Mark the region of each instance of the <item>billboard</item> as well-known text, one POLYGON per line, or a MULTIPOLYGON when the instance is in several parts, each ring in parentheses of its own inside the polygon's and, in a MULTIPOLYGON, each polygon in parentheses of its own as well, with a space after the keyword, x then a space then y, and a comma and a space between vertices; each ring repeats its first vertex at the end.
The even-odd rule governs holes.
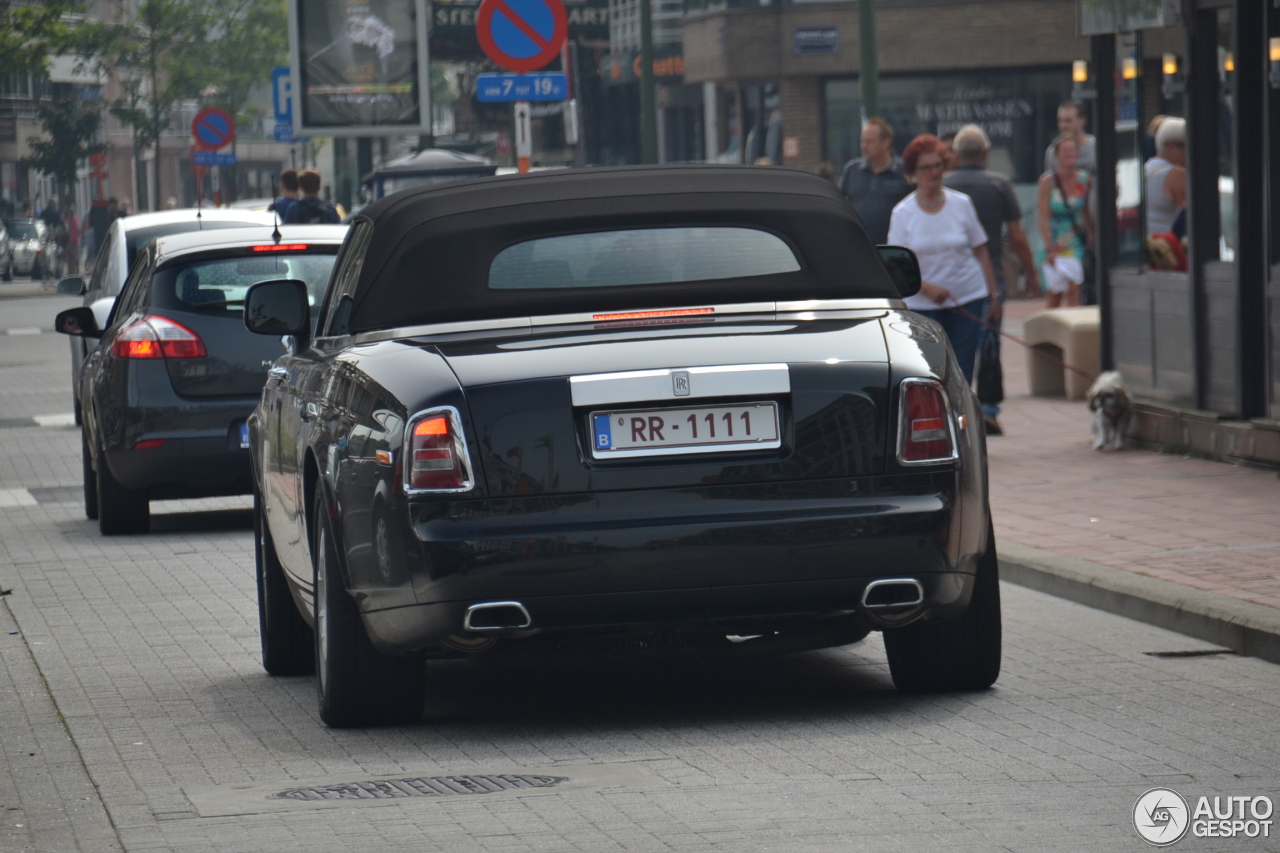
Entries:
POLYGON ((427 0, 289 0, 290 47, 294 91, 294 133, 298 135, 353 136, 430 133, 427 25, 427 0))

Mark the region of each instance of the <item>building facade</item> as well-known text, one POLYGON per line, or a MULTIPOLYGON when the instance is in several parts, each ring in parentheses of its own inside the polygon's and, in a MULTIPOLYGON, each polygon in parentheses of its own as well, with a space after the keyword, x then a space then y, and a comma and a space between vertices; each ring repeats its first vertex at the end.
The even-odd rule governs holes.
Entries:
POLYGON ((1181 0, 1156 25, 1125 28, 1122 23, 1091 37, 1091 75, 1096 84, 1095 114, 1116 119, 1098 126, 1099 162, 1115 162, 1114 183, 1105 168, 1099 172, 1099 275, 1103 325, 1102 364, 1120 370, 1139 404, 1134 435, 1149 442, 1219 456, 1280 465, 1280 5, 1256 0, 1181 0), (1186 231, 1173 264, 1144 226, 1149 189, 1139 176, 1140 163, 1154 152, 1142 149, 1152 120, 1162 113, 1186 118, 1186 231))
MULTIPOLYGON (((907 2, 880 0, 875 9, 881 113, 894 127, 898 151, 919 132, 944 134, 972 121, 985 127, 993 142, 992 165, 1020 183, 1033 183, 1042 168, 1043 150, 1055 133, 1056 108, 1071 92, 1071 63, 1088 55, 1088 41, 1076 36, 1076 0, 938 0, 907 2)), ((858 3, 852 2, 771 2, 713 6, 689 11, 684 26, 685 81, 704 86, 704 122, 716 132, 706 134, 719 150, 707 152, 710 160, 741 150, 739 162, 752 162, 757 151, 768 157, 770 136, 781 137, 773 151, 781 154, 781 163, 812 171, 825 160, 838 168, 855 155, 862 118, 858 3)))

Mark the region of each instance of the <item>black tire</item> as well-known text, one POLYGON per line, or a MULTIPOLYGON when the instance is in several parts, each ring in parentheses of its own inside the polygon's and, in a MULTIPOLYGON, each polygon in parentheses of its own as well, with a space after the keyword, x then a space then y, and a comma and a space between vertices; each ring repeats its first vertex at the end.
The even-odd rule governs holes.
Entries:
POLYGON ((98 502, 98 488, 96 474, 94 470, 86 436, 82 432, 82 465, 84 509, 86 517, 91 520, 97 520, 99 515, 98 502))
POLYGON ((0 280, 7 282, 12 282, 14 273, 13 270, 13 265, 12 254, 7 258, 7 263, 3 274, 0 274, 0 280))
POLYGON ((100 466, 96 474, 99 531, 106 536, 144 533, 148 531, 150 522, 149 501, 146 491, 127 489, 118 482, 111 473, 104 457, 100 452, 99 457, 100 466))
POLYGON ((312 631, 295 604, 269 532, 259 496, 254 495, 255 556, 262 657, 263 667, 272 676, 309 675, 315 673, 315 648, 312 631))
POLYGON ((38 258, 33 264, 30 271, 30 279, 34 281, 43 279, 43 262, 38 258))
POLYGON ((425 698, 425 666, 421 655, 395 657, 378 653, 371 644, 353 599, 345 589, 331 532, 328 508, 318 492, 315 504, 312 554, 314 571, 316 667, 320 717, 328 726, 342 728, 372 725, 412 723, 422 717, 425 698))
POLYGON ((891 674, 895 685, 900 691, 916 693, 985 690, 998 679, 1001 660, 1001 614, 997 559, 994 534, 989 525, 988 548, 979 561, 973 593, 968 607, 962 616, 950 621, 929 621, 901 628, 884 630, 884 638, 891 674))

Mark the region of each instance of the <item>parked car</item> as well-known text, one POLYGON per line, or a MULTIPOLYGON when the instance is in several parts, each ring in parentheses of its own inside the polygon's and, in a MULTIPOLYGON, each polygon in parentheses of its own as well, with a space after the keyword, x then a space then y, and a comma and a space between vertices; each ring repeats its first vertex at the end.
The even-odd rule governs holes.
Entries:
POLYGON ((697 645, 763 651, 841 646, 883 629, 893 681, 904 690, 980 690, 997 679, 1000 659, 1000 607, 980 411, 939 326, 905 310, 901 299, 921 286, 914 255, 902 248, 876 249, 838 188, 799 171, 718 165, 555 172, 411 189, 371 205, 354 219, 312 335, 303 285, 286 281, 259 283, 246 295, 246 325, 265 336, 292 335, 290 352, 277 361, 249 425, 254 485, 263 663, 273 675, 318 671, 320 715, 333 727, 413 719, 423 711, 425 655, 479 654, 495 643, 575 642, 624 649, 697 645))
MULTIPOLYGON (((272 226, 275 221, 272 215, 242 210, 208 209, 197 210, 193 208, 140 214, 117 219, 111 226, 88 272, 64 277, 58 284, 58 293, 83 296, 83 304, 93 310, 98 328, 105 329, 114 302, 124 284, 139 249, 158 237, 189 232, 216 232, 224 229, 258 225, 272 226)), ((73 336, 70 340, 73 399, 73 408, 79 424, 79 379, 81 368, 91 348, 86 337, 73 336)))
POLYGON ((14 272, 14 262, 11 244, 7 229, 2 221, 0 224, 0 281, 8 282, 12 281, 14 272))
POLYGON ((152 240, 139 250, 128 279, 101 332, 93 309, 84 305, 58 314, 55 329, 89 339, 93 346, 80 377, 85 515, 97 519, 104 535, 144 532, 149 528, 149 500, 251 493, 246 420, 261 394, 268 367, 281 352, 281 342, 248 334, 241 319, 245 292, 254 282, 285 277, 300 283, 309 304, 320 299, 346 228, 342 226, 281 226, 279 242, 263 227, 176 235, 152 240))
POLYGON ((52 236, 45 222, 34 218, 8 220, 4 223, 11 245, 11 257, 10 274, 15 273, 26 275, 33 279, 43 278, 48 270, 53 251, 52 236))

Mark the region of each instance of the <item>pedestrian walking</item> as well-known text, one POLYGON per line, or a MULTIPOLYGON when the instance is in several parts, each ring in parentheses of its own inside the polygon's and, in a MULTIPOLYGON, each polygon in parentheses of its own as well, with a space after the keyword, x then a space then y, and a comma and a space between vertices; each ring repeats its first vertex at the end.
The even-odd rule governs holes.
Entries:
POLYGON ((298 185, 303 195, 301 199, 290 206, 283 221, 290 224, 340 223, 340 219, 333 206, 324 202, 319 196, 321 188, 321 177, 315 170, 306 170, 298 175, 298 185))
POLYGON ((839 187, 857 212, 873 242, 878 245, 887 243, 891 216, 895 207, 912 189, 905 176, 902 162, 893 152, 893 130, 887 122, 880 118, 871 118, 863 127, 860 139, 861 157, 846 164, 839 182, 839 187))
MULTIPOLYGON (((1060 137, 1070 137, 1075 141, 1077 148, 1077 167, 1085 170, 1091 174, 1096 174, 1096 138, 1086 132, 1087 118, 1084 107, 1079 101, 1069 99, 1061 103, 1057 112, 1057 121, 1060 137)), ((1053 143, 1045 151, 1045 172, 1055 172, 1058 166, 1053 143)))
MULTIPOLYGON (((1185 205, 1187 197, 1185 119, 1169 117, 1163 121, 1156 132, 1155 141, 1157 154, 1144 164, 1144 175, 1146 183, 1146 236, 1161 235, 1175 231, 1175 222, 1185 205)), ((1180 239, 1184 234, 1175 234, 1180 239)))
POLYGON ((907 177, 916 185, 916 190, 898 203, 892 211, 887 242, 912 249, 918 257, 923 281, 920 293, 905 300, 908 308, 937 321, 945 330, 967 382, 972 382, 975 359, 987 323, 995 324, 1001 318, 1001 304, 987 246, 988 238, 968 195, 944 187, 944 145, 936 136, 926 134, 916 137, 903 152, 903 166, 907 177))
POLYGON ((66 273, 71 274, 77 274, 80 270, 80 258, 82 231, 80 221, 72 204, 68 204, 65 209, 63 215, 64 228, 67 235, 65 250, 66 273))
POLYGON ((293 168, 282 172, 280 176, 280 196, 273 200, 273 208, 282 221, 287 221, 286 217, 290 207, 297 202, 299 195, 298 173, 293 168))
MULTIPOLYGON (((1010 245, 1026 272, 1026 289, 1040 292, 1039 280, 1029 242, 1021 223, 1022 212, 1010 180, 1003 175, 985 168, 990 148, 989 138, 978 125, 971 124, 961 127, 951 145, 958 163, 955 169, 944 176, 944 187, 963 193, 969 197, 988 240, 986 246, 1002 307, 1007 297, 1007 285, 1004 278, 1003 251, 1004 233, 1007 228, 1010 245)), ((981 401, 987 434, 1000 435, 1002 430, 998 422, 999 399, 981 401)), ((1000 322, 998 318, 984 335, 983 348, 988 347, 997 359, 1000 352, 1000 322)), ((1003 389, 999 386, 991 396, 1003 398, 1003 389)))
POLYGON ((1040 177, 1038 188, 1038 220, 1045 251, 1042 272, 1044 285, 1048 292, 1047 303, 1048 308, 1081 305, 1081 286, 1085 280, 1087 266, 1091 265, 1092 219, 1088 206, 1091 184, 1089 172, 1078 166, 1078 152, 1075 137, 1061 136, 1052 145, 1058 168, 1040 177))

